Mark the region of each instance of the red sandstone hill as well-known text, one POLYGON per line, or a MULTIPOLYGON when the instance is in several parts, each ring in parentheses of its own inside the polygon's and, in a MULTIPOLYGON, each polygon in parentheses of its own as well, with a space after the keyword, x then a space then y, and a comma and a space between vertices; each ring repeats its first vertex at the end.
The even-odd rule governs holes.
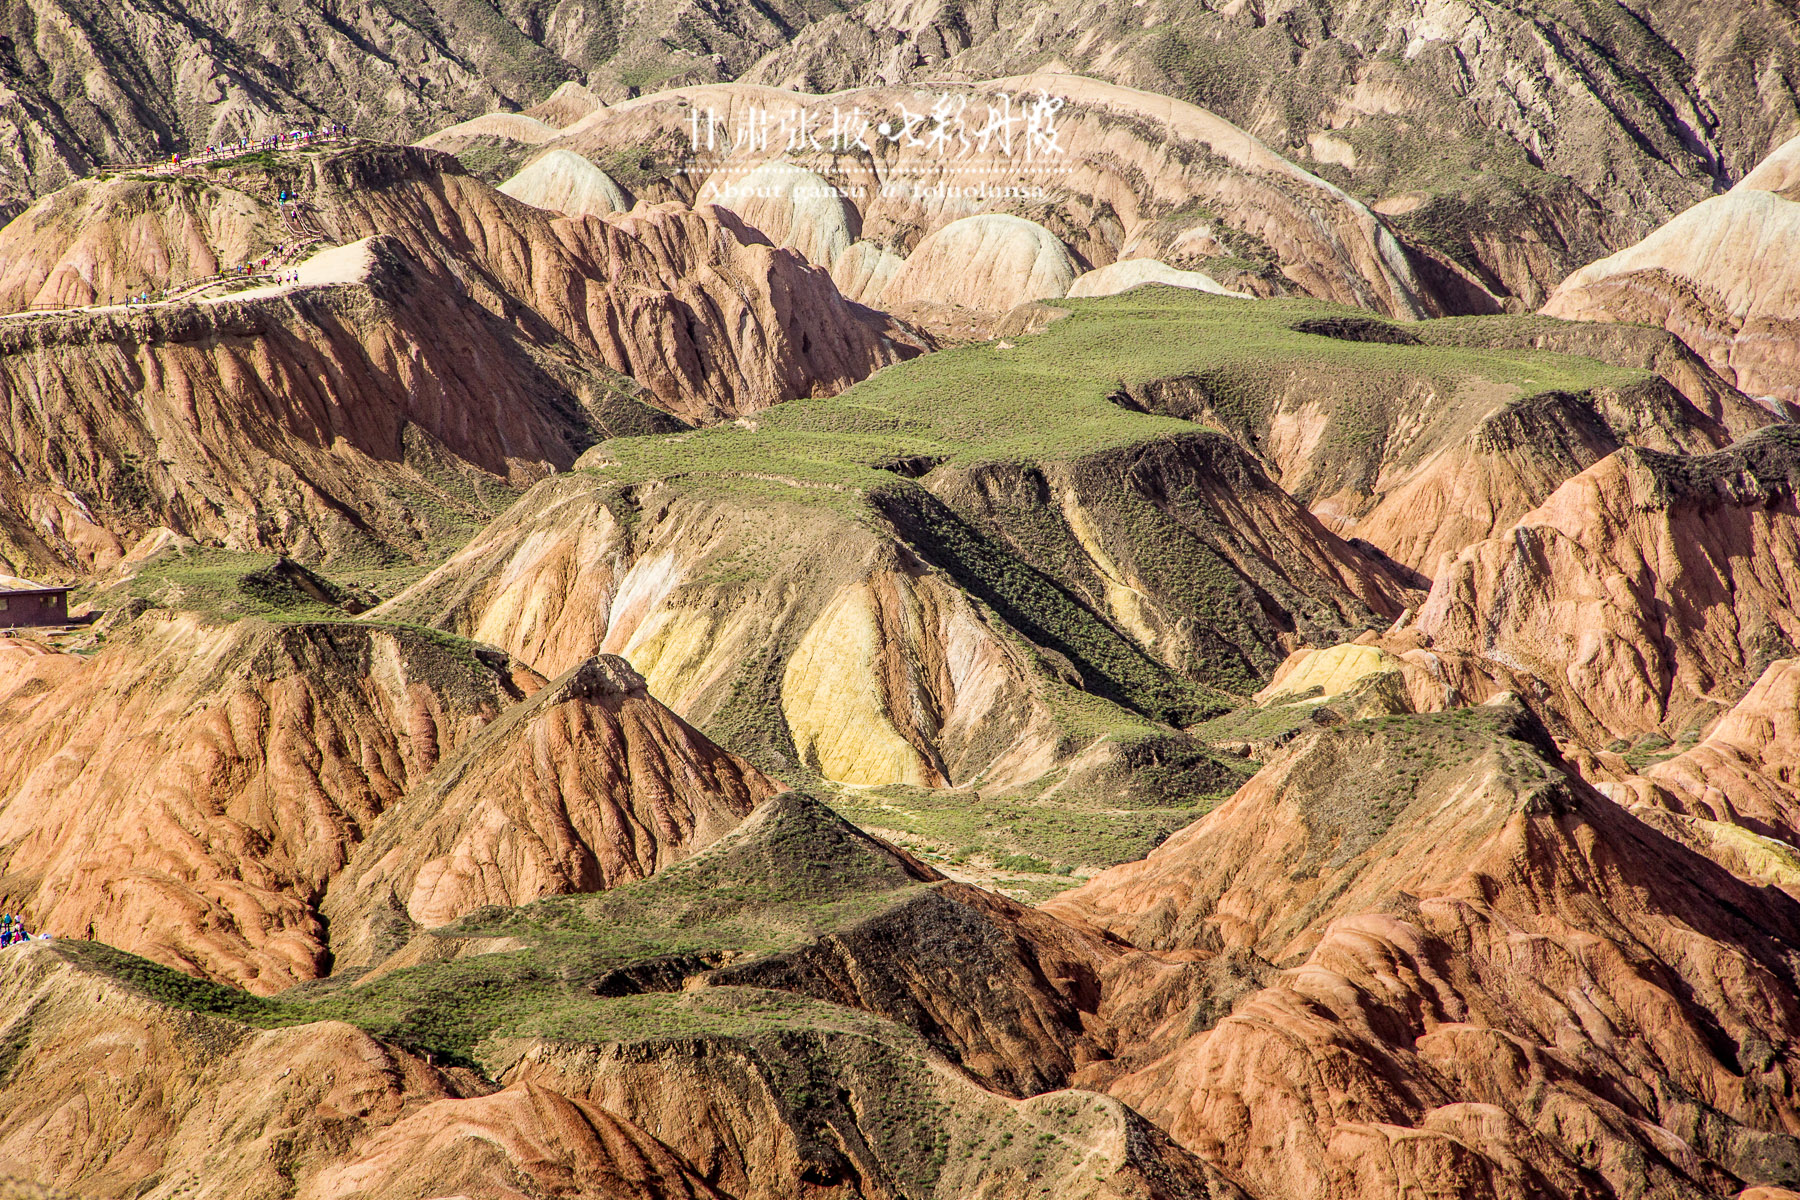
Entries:
MULTIPOLYGON (((1304 737, 1228 802, 1140 862, 1116 868, 1045 906, 1049 911, 1098 923, 1157 959, 1198 964, 1215 982, 1193 1001, 1123 1027, 1128 1053, 1079 1077, 1108 1088, 1258 1195, 1285 1197, 1398 1196, 1443 1188, 1444 1194, 1506 1196, 1732 1195, 1745 1185, 1800 1180, 1800 1127, 1789 1092, 1800 1015, 1795 970, 1800 908, 1782 892, 1747 885, 1642 823, 1565 770, 1546 735, 1510 701, 1479 709, 1355 723, 1304 737)), ((1102 981, 1128 1014, 1146 991, 1102 981)), ((1147 963, 1134 980, 1156 979, 1147 963)))
POLYGON ((442 927, 482 906, 517 906, 546 895, 600 890, 645 877, 719 838, 779 788, 771 780, 707 740, 647 695, 643 678, 615 656, 601 656, 578 665, 507 711, 387 811, 335 877, 320 907, 332 929, 332 952, 339 966, 371 965, 404 941, 410 929, 442 927))
POLYGON ((1725 193, 1696 203, 1635 244, 1580 269, 1564 280, 1544 306, 1545 313, 1574 320, 1659 325, 1673 332, 1745 392, 1789 403, 1800 401, 1800 366, 1794 348, 1800 313, 1791 279, 1791 265, 1800 248, 1800 142, 1789 141, 1774 150, 1725 193))
POLYGON ((97 939, 194 973, 268 993, 329 972, 335 954, 366 960, 370 941, 392 924, 442 925, 479 904, 601 888, 644 874, 729 830, 774 784, 708 742, 648 697, 628 667, 598 660, 551 684, 499 652, 416 630, 353 623, 269 624, 251 618, 223 626, 158 610, 137 619, 91 659, 0 641, 0 703, 7 729, 0 755, 0 910, 29 912, 37 929, 62 937, 97 939), (348 869, 347 890, 383 921, 376 932, 328 909, 332 882, 348 869), (438 854, 416 852, 434 838, 438 854))
MULTIPOLYGON (((1541 294, 1576 254, 1663 214, 1785 119, 1639 109, 1643 89, 1737 80, 1761 18, 1465 6, 1397 17, 1240 3, 1196 14, 1157 0, 1110 15, 1057 0, 1017 36, 1127 81, 1184 76, 1246 52, 1271 47, 1273 81, 1320 76, 1280 117, 1241 105, 1244 125, 1319 135, 1270 145, 1204 109, 1035 66, 1069 93, 1067 202, 974 214, 923 196, 802 204, 815 177, 881 183, 924 158, 900 153, 758 169, 775 194, 713 208, 729 166, 692 154, 680 179, 644 165, 681 133, 665 102, 717 103, 735 120, 775 94, 699 65, 661 97, 612 105, 576 86, 432 138, 465 156, 370 145, 241 161, 205 175, 91 180, 42 199, 0 233, 0 307, 72 306, 0 318, 0 569, 92 578, 103 621, 44 641, 0 637, 0 907, 54 937, 0 949, 0 1199, 509 1200, 1800 1200, 1800 433, 1746 393, 1781 392, 1785 155, 1557 293, 1572 317, 1411 319, 1541 294), (1423 168, 1370 165, 1385 130, 1466 155, 1471 137, 1426 90, 1454 58, 1479 112, 1516 97, 1504 142, 1559 104, 1589 128, 1541 151, 1568 178, 1476 225, 1445 225, 1530 175, 1488 168, 1458 194, 1351 195, 1423 168), (105 303, 261 257, 306 233, 299 279, 127 308, 105 303), (931 342, 847 296, 956 320, 989 306, 1001 337, 885 371, 931 342), (1696 144, 1598 181, 1571 146, 1613 146, 1613 117, 1653 141, 1693 124, 1696 144), (1622 27, 1685 45, 1709 30, 1695 74, 1616 74, 1622 27), (1510 63, 1584 64, 1579 85, 1517 90, 1510 63), (1583 206, 1625 179, 1661 181, 1618 221, 1583 206), (1345 299, 1399 321, 1303 301, 1215 295, 1214 268, 1239 290, 1345 299), (1185 288, 1054 303, 1145 278, 1185 288), (503 189, 488 186, 529 144, 550 149, 503 189), (408 584, 368 612, 363 576, 408 584), (236 549, 303 556, 252 571, 236 549)), ((763 65, 864 84, 845 103, 898 104, 928 60, 966 78, 1009 42, 1008 1, 907 9, 868 0, 763 65), (887 62, 878 81, 820 57, 847 44, 887 62)), ((565 0, 518 18, 561 45, 611 15, 565 0)), ((653 2, 633 29, 716 25, 653 2)))
POLYGON ((293 552, 314 561, 427 558, 493 516, 522 488, 605 437, 680 429, 681 420, 714 421, 799 396, 830 394, 921 347, 894 321, 844 301, 828 278, 724 213, 672 204, 623 216, 561 219, 497 193, 444 156, 411 149, 362 147, 221 172, 217 181, 115 179, 85 182, 43 200, 0 232, 0 303, 17 310, 30 304, 103 305, 0 321, 0 401, 22 414, 0 430, 0 444, 22 467, 0 483, 0 558, 16 572, 71 577, 103 570, 156 527, 230 548, 293 552), (279 190, 302 194, 303 222, 326 236, 297 267, 300 280, 134 309, 103 306, 262 257, 296 237, 276 214, 279 190))
MULTIPOLYGON (((1570 480, 1509 531, 1464 549, 1439 575, 1416 620, 1415 633, 1452 673, 1469 672, 1540 697, 1573 735, 1596 746, 1660 731, 1668 737, 1738 699, 1772 659, 1791 655, 1800 627, 1793 603, 1800 522, 1794 501, 1800 443, 1793 426, 1774 426, 1711 455, 1678 456, 1637 449, 1620 450, 1570 480)), ((1464 693, 1480 696, 1485 685, 1470 681, 1464 693)))
MULTIPOLYGON (((43 1180, 104 1181, 99 1194, 124 1194, 144 1178, 235 1180, 259 1196, 273 1112, 302 1195, 398 1194, 421 1178, 506 1196, 504 1179, 560 1179, 577 1194, 777 1196, 1004 1195, 1195 1197, 1401 1197, 1430 1186, 1495 1197, 1727 1196, 1800 1179, 1800 1145, 1785 1082, 1795 1069, 1800 906, 1779 891, 1745 885, 1572 776, 1528 714, 1507 702, 1443 714, 1357 722, 1305 736, 1214 813, 1138 863, 1115 868, 1035 913, 942 878, 793 795, 769 801, 708 848, 621 890, 481 910, 441 933, 448 962, 414 952, 320 996, 343 1012, 399 994, 415 1009, 454 1003, 453 977, 535 998, 519 1018, 479 1005, 478 1069, 437 1067, 338 1023, 260 1032, 242 1023, 305 1018, 305 994, 259 1014, 217 992, 176 999, 219 1015, 178 1014, 155 971, 102 948, 33 946, 0 961, 13 1022, 0 1162, 43 1180), (170 1070, 168 1087, 131 1092, 106 1085, 108 1063, 80 1055, 76 1031, 97 1028, 170 1070), (719 950, 610 961, 618 938, 678 929, 722 939, 719 950), (53 1162, 33 1133, 70 1102, 96 1115, 53 1162), (130 1125, 164 1130, 128 1158, 103 1133, 130 1125), (197 1101, 224 1090, 229 1108, 197 1101)), ((532 877, 527 859, 494 857, 495 883, 532 877)))

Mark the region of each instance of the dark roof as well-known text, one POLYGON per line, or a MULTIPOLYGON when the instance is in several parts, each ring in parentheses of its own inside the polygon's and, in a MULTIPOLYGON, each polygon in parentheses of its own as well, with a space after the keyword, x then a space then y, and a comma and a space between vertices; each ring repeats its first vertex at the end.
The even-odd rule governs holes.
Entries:
POLYGON ((0 587, 0 596, 58 595, 64 595, 72 589, 66 586, 44 585, 28 588, 8 588, 0 587))

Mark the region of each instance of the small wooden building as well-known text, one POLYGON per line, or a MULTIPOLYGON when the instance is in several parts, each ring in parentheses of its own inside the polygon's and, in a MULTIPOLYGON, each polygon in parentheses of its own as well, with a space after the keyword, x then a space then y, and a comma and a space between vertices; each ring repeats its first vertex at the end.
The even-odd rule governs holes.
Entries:
POLYGON ((67 596, 69 589, 65 587, 35 585, 22 580, 8 579, 0 584, 0 629, 29 627, 64 626, 69 624, 67 596))

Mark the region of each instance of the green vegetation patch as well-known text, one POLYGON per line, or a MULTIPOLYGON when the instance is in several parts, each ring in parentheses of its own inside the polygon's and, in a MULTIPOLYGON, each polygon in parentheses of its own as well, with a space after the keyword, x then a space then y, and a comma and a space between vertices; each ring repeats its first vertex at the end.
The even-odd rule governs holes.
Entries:
POLYGON ((341 619, 369 608, 374 598, 359 590, 342 585, 285 557, 187 545, 157 552, 124 582, 95 592, 85 599, 110 616, 127 616, 151 607, 193 611, 221 621, 252 617, 276 621, 312 621, 341 619))
MULTIPOLYGON (((484 1043, 500 1037, 557 1037, 598 1041, 699 1032, 700 1010, 649 994, 679 991, 684 978, 712 967, 788 950, 872 917, 926 888, 893 854, 815 801, 792 795, 770 807, 706 851, 640 882, 596 894, 550 898, 515 909, 490 908, 425 936, 447 939, 515 939, 525 947, 433 962, 358 982, 352 972, 267 998, 199 980, 98 943, 60 942, 67 953, 161 1003, 269 1028, 340 1019, 402 1046, 452 1062, 476 1066, 484 1043)), ((791 1014, 822 1007, 794 997, 768 1001, 791 1014)))
POLYGON ((495 186, 507 180, 521 169, 526 158, 538 150, 537 146, 497 137, 480 137, 471 140, 455 153, 455 157, 469 174, 495 186))
POLYGON ((596 165, 621 188, 634 195, 647 188, 670 179, 676 169, 672 163, 681 161, 680 146, 671 144, 632 143, 610 151, 596 161, 596 165))
MULTIPOLYGON (((1655 733, 1643 737, 1622 754, 1626 762, 1634 771, 1641 771, 1654 764, 1672 757, 1681 752, 1668 737, 1655 733)), ((1689 738, 1690 743, 1699 739, 1689 738)))
POLYGON ((739 988, 707 993, 713 1003, 689 1004, 682 995, 668 992, 607 996, 593 991, 578 954, 517 952, 481 955, 402 971, 362 987, 309 985, 276 997, 260 997, 235 988, 195 978, 101 943, 63 940, 59 949, 79 964, 110 977, 156 1003, 266 1029, 290 1027, 326 1020, 345 1020, 380 1038, 446 1063, 483 1069, 472 1055, 487 1035, 591 1042, 754 1032, 766 1029, 875 1026, 879 1019, 786 993, 757 991, 754 1003, 745 1004, 739 988))
POLYGON ((1252 743, 1273 742, 1294 731, 1312 725, 1312 714, 1319 704, 1283 703, 1271 705, 1249 705, 1195 726, 1189 732, 1211 743, 1252 743))
POLYGON ((892 485, 880 489, 873 499, 901 533, 931 561, 947 570, 961 587, 979 599, 1034 644, 1064 655, 1081 674, 1083 689, 1164 722, 1186 724, 1225 709, 1225 701, 1175 675, 1089 610, 1051 577, 1012 554, 918 486, 892 485))
POLYGON ((1441 795, 1423 786, 1444 772, 1466 772, 1482 760, 1490 760, 1521 794, 1546 786, 1561 787, 1567 782, 1549 763, 1557 754, 1553 741, 1527 712, 1513 705, 1483 706, 1426 714, 1403 714, 1346 722, 1329 729, 1295 766, 1284 784, 1286 793, 1298 800, 1319 865, 1340 866, 1381 839, 1421 795, 1441 795))
MULTIPOLYGON (((1229 487, 1261 488, 1260 471, 1236 445, 1259 441, 1274 400, 1301 386, 1331 413, 1328 439, 1378 448, 1389 422, 1383 406, 1425 387, 1447 397, 1475 381, 1531 395, 1649 378, 1587 359, 1530 350, 1500 351, 1302 332, 1302 322, 1382 325, 1361 312, 1308 300, 1243 300, 1152 286, 1116 297, 1058 302, 1073 315, 1019 341, 961 347, 891 366, 834 398, 793 400, 739 424, 662 436, 610 438, 578 464, 626 488, 656 482, 746 511, 778 505, 813 509, 903 540, 1032 643, 1072 664, 1081 689, 1158 722, 1189 724, 1218 716, 1267 676, 1279 657, 1252 590, 1215 548, 1236 536, 1192 478, 1229 487), (1098 580, 1044 481, 1051 465, 1080 486, 1091 520, 1166 608, 1197 630, 1194 661, 1158 662, 1106 617, 1098 580), (1174 380, 1187 381, 1231 439, 1190 420, 1149 412, 1134 399, 1174 380), (981 494, 969 482, 979 477, 1017 493, 1017 504, 981 494)), ((1307 629, 1344 630, 1347 622, 1325 598, 1297 594, 1282 600, 1307 629)))
POLYGON ((882 832, 926 861, 961 874, 982 870, 1006 874, 1032 871, 1066 880, 1065 886, 1082 881, 1073 875, 1139 859, 1179 829, 1200 818, 1236 787, 1188 797, 1186 803, 1154 806, 1110 806, 1098 798, 1063 799, 1057 792, 1039 799, 1009 795, 986 796, 972 791, 930 791, 896 786, 844 792, 831 803, 842 816, 860 826, 882 832))
POLYGON ((1491 351, 1467 347, 1384 344, 1298 332, 1295 323, 1334 316, 1367 318, 1367 313, 1309 300, 1241 300, 1152 285, 1115 297, 1052 302, 1074 314, 1006 349, 989 342, 948 350, 887 368, 834 398, 792 401, 758 415, 754 429, 730 426, 665 437, 612 440, 604 447, 607 475, 630 481, 677 477, 727 489, 783 479, 839 495, 889 484, 896 477, 867 464, 927 458, 964 467, 986 463, 1070 461, 1195 430, 1192 422, 1127 410, 1110 398, 1122 390, 1168 379, 1200 376, 1224 401, 1238 400, 1245 418, 1259 416, 1284 375, 1302 369, 1315 373, 1338 396, 1385 394, 1413 380, 1433 380, 1446 394, 1470 378, 1517 386, 1522 394, 1571 390, 1648 378, 1587 359, 1538 351, 1491 351))
MULTIPOLYGON (((1040 663, 1040 696, 1064 729, 1066 754, 1094 747, 1093 759, 1054 771, 1023 788, 928 789, 898 784, 870 788, 837 786, 819 778, 812 780, 842 817, 894 841, 927 861, 960 876, 983 878, 989 873, 1035 873, 1046 877, 1002 888, 1032 903, 1082 881, 1078 874, 1137 859, 1233 793, 1252 772, 1252 764, 1212 752, 1203 740, 1157 725, 1112 702, 1063 682, 1050 664, 1040 663)), ((780 773, 791 781, 800 773, 791 765, 780 773)))
MULTIPOLYGON (((843 1161, 831 1148, 847 1133, 868 1141, 884 1171, 903 1185, 899 1194, 928 1196, 949 1158, 952 1123, 966 1141, 963 1157, 999 1158, 1002 1169, 1031 1152, 1040 1164, 1045 1152, 1072 1149, 1053 1133, 1037 1133, 1039 1122, 1014 1125, 1012 1105, 946 1073, 920 1036, 889 1019, 781 991, 737 986, 613 995, 595 993, 563 963, 561 980, 516 952, 463 961, 455 973, 418 968, 364 988, 342 989, 326 1000, 263 999, 179 974, 101 944, 62 942, 60 952, 160 1003, 267 1029, 345 1014, 374 1033, 441 1062, 494 1072, 509 1056, 505 1045, 480 1046, 481 1035, 580 1045, 630 1042, 636 1062, 663 1056, 699 1072, 739 1070, 733 1051, 751 1064, 750 1087, 767 1087, 778 1113, 800 1136, 800 1152, 830 1164, 843 1161), (355 994, 377 990, 383 997, 355 1012, 355 994), (730 1041, 722 1069, 706 1047, 730 1041), (391 1022, 386 1014, 405 1011, 405 1020, 391 1022), (489 1066, 469 1056, 486 1050, 489 1066), (1029 1146, 1012 1146, 1035 1133, 1029 1146)), ((1065 1120, 1046 1123, 1065 1132, 1082 1122, 1065 1120)))
MULTIPOLYGON (((215 622, 252 618, 280 624, 349 622, 379 602, 380 594, 373 589, 316 571, 283 556, 196 546, 179 546, 160 551, 122 582, 94 590, 81 597, 100 613, 102 625, 110 629, 151 608, 197 613, 215 622)), ((386 627, 404 631, 473 664, 478 646, 467 639, 438 629, 402 622, 357 620, 357 628, 386 627)), ((402 573, 429 569, 421 566, 398 569, 402 573)), ((362 573, 382 579, 383 571, 362 573)))
MULTIPOLYGON (((212 622, 252 621, 273 625, 286 636, 329 640, 365 640, 374 631, 387 630, 399 636, 410 657, 409 672, 442 688, 465 686, 470 682, 490 686, 497 673, 505 678, 505 653, 439 629, 404 622, 357 619, 377 598, 366 591, 345 585, 283 557, 196 547, 176 547, 157 553, 131 578, 85 597, 98 612, 101 630, 93 639, 95 649, 134 618, 153 609, 196 613, 212 622)), ((280 670, 279 655, 260 671, 280 670)), ((244 642, 271 652, 267 642, 244 642)))

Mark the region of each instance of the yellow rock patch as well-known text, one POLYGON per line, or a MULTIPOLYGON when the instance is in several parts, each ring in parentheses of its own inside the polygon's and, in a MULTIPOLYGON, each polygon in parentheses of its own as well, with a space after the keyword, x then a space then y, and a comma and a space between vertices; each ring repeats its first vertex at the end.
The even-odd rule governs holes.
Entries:
POLYGON ((1737 860, 1739 873, 1761 884, 1783 888, 1800 888, 1800 851, 1784 842, 1763 836, 1733 824, 1689 817, 1688 824, 1711 840, 1715 846, 1737 860))
POLYGON ((1260 702, 1267 703, 1304 697, 1315 688, 1320 689, 1310 698, 1327 699, 1342 694, 1373 676, 1388 673, 1399 674, 1397 661, 1376 647, 1347 643, 1332 647, 1299 652, 1304 656, 1289 670, 1279 675, 1276 681, 1255 698, 1260 702))
POLYGON ((665 608, 642 622, 620 653, 644 676, 651 695, 681 712, 721 669, 715 660, 718 651, 735 649, 735 639, 721 634, 711 612, 682 608, 665 608))
POLYGON ((855 785, 905 784, 929 786, 928 772, 918 753, 899 733, 887 716, 875 667, 882 646, 867 585, 857 584, 839 593, 825 613, 808 630, 786 666, 782 688, 782 708, 802 759, 816 762, 821 773, 833 781, 855 785))
POLYGON ((1123 572, 1104 550, 1098 529, 1072 493, 1066 491, 1061 498, 1061 508, 1072 532, 1102 578, 1109 612, 1125 631, 1147 648, 1155 646, 1156 635, 1145 614, 1146 597, 1126 579, 1123 572))

